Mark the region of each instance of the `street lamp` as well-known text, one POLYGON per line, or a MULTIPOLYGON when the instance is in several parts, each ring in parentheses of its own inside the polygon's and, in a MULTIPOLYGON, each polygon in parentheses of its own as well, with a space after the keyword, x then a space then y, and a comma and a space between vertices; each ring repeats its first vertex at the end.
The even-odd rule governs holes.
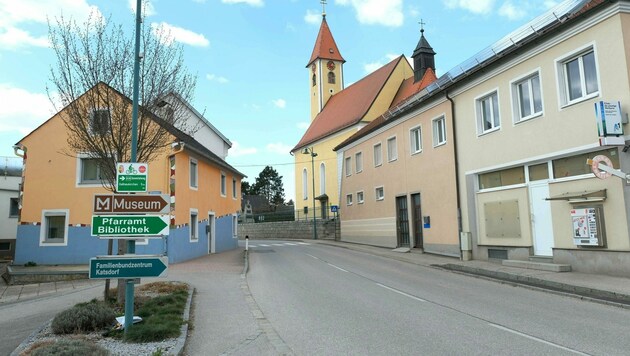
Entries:
POLYGON ((316 240, 317 238, 316 223, 315 196, 315 180, 314 175, 315 177, 314 164, 314 159, 317 155, 318 154, 313 151, 313 147, 309 148, 304 148, 302 152, 304 154, 309 155, 311 156, 312 164, 312 192, 313 198, 312 196, 313 202, 313 239, 316 240))

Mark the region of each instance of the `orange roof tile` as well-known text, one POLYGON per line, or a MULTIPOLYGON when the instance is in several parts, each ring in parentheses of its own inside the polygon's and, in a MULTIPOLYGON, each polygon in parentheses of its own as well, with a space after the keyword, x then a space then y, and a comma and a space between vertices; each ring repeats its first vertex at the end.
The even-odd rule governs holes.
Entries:
POLYGON ((331 134, 360 122, 368 111, 393 71, 401 60, 404 60, 404 56, 401 56, 368 75, 352 85, 332 96, 323 109, 315 118, 299 142, 292 150, 292 152, 331 134))
POLYGON ((311 57, 306 67, 307 67, 314 61, 318 58, 325 59, 335 60, 345 62, 339 51, 335 41, 330 30, 325 17, 323 17, 322 23, 319 31, 311 57))

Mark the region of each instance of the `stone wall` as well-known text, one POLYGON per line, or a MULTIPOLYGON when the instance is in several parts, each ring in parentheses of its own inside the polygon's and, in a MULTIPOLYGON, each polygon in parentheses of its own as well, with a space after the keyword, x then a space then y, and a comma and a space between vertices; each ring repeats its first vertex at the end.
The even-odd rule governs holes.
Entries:
MULTIPOLYGON (((238 235, 239 239, 244 239, 247 235, 250 240, 259 239, 313 239, 313 225, 312 221, 289 221, 287 222, 251 223, 240 223, 238 227, 238 235)), ((338 222, 330 220, 317 220, 316 226, 318 239, 335 239, 335 231, 338 222)), ((340 234, 337 230, 337 236, 340 234)))

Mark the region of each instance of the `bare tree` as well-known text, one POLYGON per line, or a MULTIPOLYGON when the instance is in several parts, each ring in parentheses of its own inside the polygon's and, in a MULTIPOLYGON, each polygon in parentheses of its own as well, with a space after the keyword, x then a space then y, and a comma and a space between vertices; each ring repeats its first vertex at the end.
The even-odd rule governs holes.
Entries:
MULTIPOLYGON (((57 63, 50 68, 51 87, 47 87, 48 96, 57 110, 65 109, 63 118, 68 134, 68 147, 61 153, 75 157, 80 155, 93 161, 104 187, 111 191, 115 191, 116 162, 129 162, 131 154, 131 121, 133 84, 134 50, 134 36, 132 22, 127 26, 113 24, 110 20, 93 13, 84 23, 80 24, 73 20, 61 17, 49 22, 49 38, 57 63), (125 28, 132 28, 128 33, 125 28)), ((144 26, 141 36, 142 59, 140 73, 140 83, 137 152, 137 162, 152 162, 170 144, 171 136, 165 127, 171 125, 191 135, 196 128, 186 126, 185 111, 181 107, 192 100, 197 78, 190 74, 184 64, 182 46, 173 41, 171 34, 159 27, 144 26), (172 100, 177 97, 182 100, 172 100)), ((108 245, 108 254, 112 255, 112 244, 111 239, 108 245)))

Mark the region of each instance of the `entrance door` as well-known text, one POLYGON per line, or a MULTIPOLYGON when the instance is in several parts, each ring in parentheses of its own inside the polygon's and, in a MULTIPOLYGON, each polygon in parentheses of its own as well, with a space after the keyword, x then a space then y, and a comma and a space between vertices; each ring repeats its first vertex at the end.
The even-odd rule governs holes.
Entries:
POLYGON ((415 246, 417 248, 423 248, 422 224, 421 207, 421 203, 420 194, 411 194, 412 206, 413 231, 415 246))
POLYGON ((209 213, 208 218, 208 224, 206 228, 206 230, 208 241, 208 249, 209 253, 215 253, 216 251, 216 245, 214 237, 215 223, 215 215, 211 213, 209 213))
POLYGON ((408 218, 407 197, 403 196, 404 197, 396 197, 397 217, 397 233, 398 247, 410 247, 409 232, 409 222, 408 218))
POLYGON ((553 256, 552 250, 554 242, 550 202, 544 199, 550 196, 548 183, 544 183, 530 184, 529 188, 530 196, 531 220, 533 236, 534 250, 534 254, 538 256, 553 256))

